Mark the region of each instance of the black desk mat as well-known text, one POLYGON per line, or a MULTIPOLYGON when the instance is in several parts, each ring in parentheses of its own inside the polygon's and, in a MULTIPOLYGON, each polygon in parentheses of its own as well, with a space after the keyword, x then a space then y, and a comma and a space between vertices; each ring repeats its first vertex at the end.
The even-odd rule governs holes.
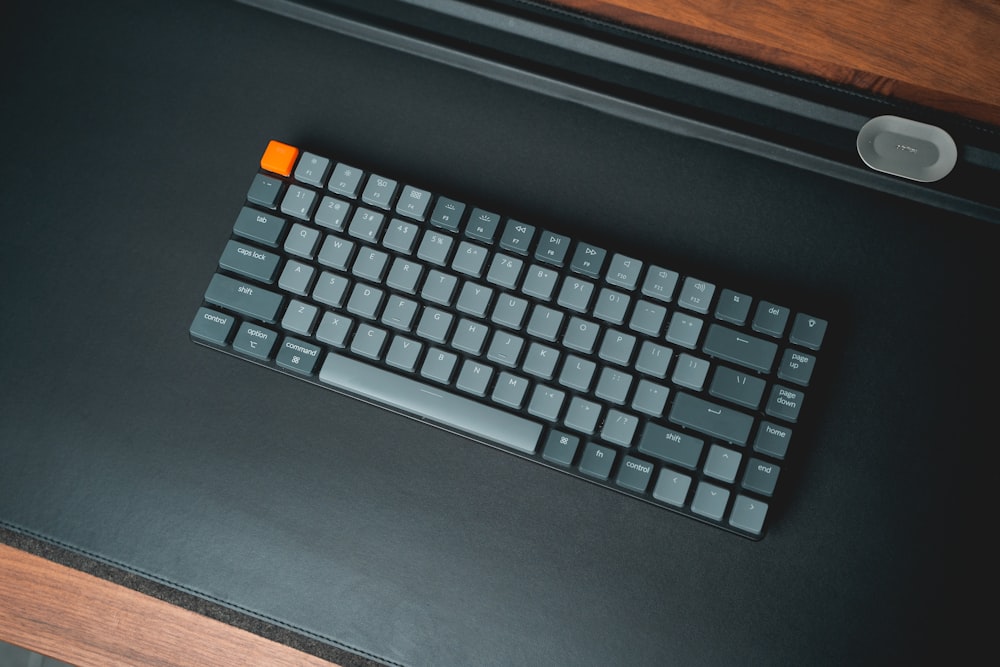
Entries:
POLYGON ((0 538, 43 552, 47 543, 122 580, 138 575, 180 605, 201 598, 264 624, 287 642, 335 646, 392 663, 423 665, 516 664, 882 664, 973 650, 979 634, 961 598, 980 578, 971 561, 988 505, 980 502, 993 421, 987 412, 995 363, 987 324, 996 284, 1000 227, 937 211, 750 155, 651 129, 562 101, 228 3, 110 3, 82 7, 20 4, 5 11, 0 43, 5 157, 0 166, 5 235, 1 246, 4 339, 0 368, 0 538), (814 431, 788 492, 792 499, 761 543, 752 543, 582 483, 192 344, 186 332, 259 158, 268 138, 389 168, 528 219, 576 225, 589 239, 611 239, 795 296, 814 295, 834 310, 839 333, 814 431))

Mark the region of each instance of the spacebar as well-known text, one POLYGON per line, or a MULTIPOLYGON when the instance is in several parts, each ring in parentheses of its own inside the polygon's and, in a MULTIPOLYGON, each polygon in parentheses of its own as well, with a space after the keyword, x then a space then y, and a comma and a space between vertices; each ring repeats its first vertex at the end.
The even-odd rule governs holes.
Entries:
POLYGON ((338 354, 328 354, 318 377, 323 383, 409 414, 430 420, 444 427, 495 443, 502 444, 527 453, 534 453, 542 431, 541 425, 477 402, 338 354))

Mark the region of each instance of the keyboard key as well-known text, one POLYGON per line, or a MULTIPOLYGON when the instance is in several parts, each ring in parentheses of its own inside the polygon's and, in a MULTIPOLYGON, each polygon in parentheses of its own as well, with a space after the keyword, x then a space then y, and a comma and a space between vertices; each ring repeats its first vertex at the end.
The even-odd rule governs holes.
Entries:
POLYGON ((280 180, 266 176, 262 174, 258 174, 254 177, 247 195, 248 201, 261 206, 271 209, 275 209, 280 196, 282 192, 282 183, 280 180))
POLYGON ((620 486, 641 493, 645 492, 652 477, 654 466, 651 464, 630 456, 625 456, 616 479, 616 483, 620 486))
POLYGON ((278 174, 282 176, 288 176, 292 173, 292 169, 299 152, 297 148, 277 141, 270 140, 260 161, 260 167, 266 171, 278 174))
POLYGON ((749 415, 716 403, 712 403, 683 392, 678 392, 669 415, 669 420, 673 423, 688 427, 731 443, 739 445, 746 445, 753 422, 753 417, 749 415))
POLYGON ((693 512, 717 521, 721 520, 725 512, 730 493, 727 489, 707 482, 700 482, 697 487, 691 507, 693 512))
POLYGON ((538 423, 520 417, 412 379, 396 375, 388 371, 339 354, 328 354, 319 375, 320 381, 334 387, 392 407, 419 418, 439 423, 447 428, 470 434, 474 438, 498 443, 529 454, 535 452, 543 429, 538 423))
POLYGON ((318 187, 324 187, 326 175, 330 167, 330 160, 308 152, 303 152, 294 173, 296 180, 318 187))
POLYGON ((556 266, 563 266, 570 244, 570 239, 565 236, 546 231, 543 231, 534 256, 539 261, 556 266))
POLYGON ((658 476, 656 485, 653 492, 653 497, 661 502, 677 507, 682 507, 686 502, 687 496, 691 483, 691 478, 687 476, 669 469, 663 469, 658 476))
POLYGON ((243 207, 234 225, 234 232, 243 237, 272 247, 276 247, 286 225, 286 219, 273 214, 261 212, 248 207, 243 207))
POLYGON ((397 187, 397 181, 383 177, 373 173, 369 178, 362 194, 361 199, 364 203, 386 210, 390 208, 392 199, 397 187))
POLYGON ((228 241, 219 262, 220 267, 246 277, 268 283, 273 283, 280 256, 274 253, 257 248, 251 245, 236 241, 228 241))
POLYGON ((278 334, 268 329, 251 324, 244 323, 239 329, 233 343, 233 348, 242 353, 261 360, 269 359, 278 339, 278 334))
POLYGON ((565 466, 569 466, 573 463, 579 443, 579 439, 577 436, 557 430, 551 430, 548 436, 542 454, 546 460, 565 466))
POLYGON ((826 332, 827 324, 825 320, 800 313, 796 315, 789 337, 792 343, 806 347, 812 350, 819 350, 826 332))
POLYGON ((341 195, 351 198, 356 198, 363 174, 362 170, 338 162, 331 174, 328 185, 329 190, 341 195))
POLYGON ((319 347, 295 338, 286 337, 279 349, 276 359, 276 365, 303 375, 312 375, 322 351, 319 347))
POLYGON ((684 280, 677 304, 696 313, 707 314, 715 289, 715 285, 693 278, 689 277, 684 280))
POLYGON ((643 263, 639 260, 620 254, 615 254, 612 258, 607 273, 607 281, 612 284, 630 290, 635 289, 638 279, 643 267, 643 263))
POLYGON ((508 220, 505 225, 504 230, 500 242, 500 247, 505 250, 521 255, 527 255, 529 250, 530 245, 535 233, 535 227, 513 220, 508 220))
POLYGON ((703 440, 685 433, 664 427, 652 422, 648 422, 640 438, 638 447, 639 451, 669 463, 693 470, 698 466, 704 444, 703 440))
POLYGON ((417 220, 422 221, 425 219, 431 196, 429 192, 410 186, 405 186, 400 196, 395 209, 396 213, 417 220))
POLYGON ((770 396, 765 407, 765 412, 769 415, 793 423, 797 422, 804 397, 804 393, 800 390, 780 385, 776 385, 772 387, 770 396))
POLYGON ((702 349, 708 354, 765 373, 769 372, 773 364, 778 348, 775 343, 739 332, 717 324, 711 324, 702 349))
POLYGON ((751 458, 748 463, 742 482, 742 486, 747 489, 768 497, 772 496, 780 473, 780 468, 777 464, 766 462, 756 458, 751 458))
POLYGON ((785 457, 791 440, 792 430, 787 426, 775 424, 766 420, 761 422, 754 440, 753 450, 780 460, 785 457))
POLYGON ((605 249, 590 244, 582 243, 577 245, 577 247, 570 264, 570 268, 572 271, 594 279, 599 278, 607 253, 605 249))
POLYGON ((717 305, 715 314, 718 319, 735 324, 740 325, 745 324, 747 319, 752 302, 752 298, 744 294, 741 294, 725 288, 721 293, 719 301, 717 305))
POLYGON ((500 218, 498 214, 475 208, 470 214, 465 233, 467 237, 489 244, 493 243, 499 226, 500 218))
POLYGON ((732 526, 756 535, 761 534, 769 506, 765 503, 743 495, 737 495, 730 516, 729 522, 732 526))
POLYGON ((227 343, 236 321, 233 316, 218 312, 201 306, 198 311, 189 329, 191 335, 213 344, 222 345, 227 343))
POLYGON ((677 272, 653 265, 648 270, 641 291, 643 295, 666 302, 672 301, 674 292, 680 275, 677 272))
POLYGON ((766 301, 762 301, 758 305, 752 326, 755 331, 777 338, 783 335, 790 313, 788 309, 784 307, 776 305, 766 301))
POLYGON ((266 290, 254 284, 235 279, 216 273, 212 278, 205 294, 205 300, 218 306, 232 310, 247 317, 269 323, 274 323, 278 312, 283 302, 283 298, 280 294, 266 290))
POLYGON ((808 386, 810 381, 815 363, 815 357, 804 352, 788 348, 784 353, 778 367, 777 374, 780 379, 793 382, 803 386, 808 386))
POLYGON ((465 204, 445 197, 440 197, 437 201, 431 217, 431 224, 438 227, 452 231, 456 231, 460 225, 461 219, 465 209, 465 204))
POLYGON ((579 465, 581 472, 591 477, 603 480, 608 479, 617 454, 613 449, 590 442, 586 445, 579 465))
POLYGON ((718 366, 709 390, 711 396, 728 400, 741 406, 755 410, 759 405, 767 384, 762 378, 722 366, 718 366))

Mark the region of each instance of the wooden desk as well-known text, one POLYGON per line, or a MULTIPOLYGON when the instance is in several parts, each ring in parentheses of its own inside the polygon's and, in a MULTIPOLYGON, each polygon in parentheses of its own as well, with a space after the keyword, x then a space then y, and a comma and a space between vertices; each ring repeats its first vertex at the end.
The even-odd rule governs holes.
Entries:
MULTIPOLYGON (((722 0, 559 0, 559 4, 668 36, 869 91, 897 97, 1000 125, 1000 60, 991 56, 1000 35, 1000 3, 982 0, 959 3, 935 0, 906 3, 906 13, 899 14, 899 4, 884 0, 858 0, 828 4, 795 0, 769 0, 743 5, 722 0)), ((10 547, 0 546, 0 639, 79 665, 138 664, 213 664, 327 665, 331 664, 234 627, 10 547)))

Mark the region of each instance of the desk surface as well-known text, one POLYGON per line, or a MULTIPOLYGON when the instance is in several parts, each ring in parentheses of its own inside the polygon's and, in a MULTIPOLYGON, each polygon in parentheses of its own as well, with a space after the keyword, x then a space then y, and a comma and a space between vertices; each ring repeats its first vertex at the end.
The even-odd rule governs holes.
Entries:
MULTIPOLYGON (((938 39, 931 40, 935 50, 923 50, 914 40, 894 38, 888 44, 906 44, 904 48, 886 47, 883 16, 892 11, 887 3, 857 2, 855 12, 845 11, 843 3, 822 8, 813 3, 772 3, 775 11, 744 16, 727 3, 643 2, 636 0, 621 3, 591 2, 568 3, 590 11, 667 34, 834 80, 900 96, 995 123, 998 105, 996 61, 981 55, 989 52, 981 35, 995 36, 999 22, 996 3, 956 3, 926 2, 909 5, 905 26, 959 24, 967 27, 954 30, 960 46, 938 39), (914 67, 916 54, 937 53, 930 61, 950 63, 942 69, 914 67), (851 59, 868 52, 876 59, 862 62, 851 59), (884 44, 883 48, 867 50, 870 43, 884 44)), ((192 634, 214 637, 225 644, 233 665, 245 663, 240 651, 264 651, 274 657, 273 664, 285 662, 307 663, 307 656, 285 653, 239 630, 202 616, 161 610, 150 614, 150 599, 120 585, 93 585, 89 575, 36 560, 2 547, 0 557, 6 566, 0 576, 0 591, 5 609, 26 609, 33 596, 47 592, 46 605, 32 607, 42 617, 37 625, 25 625, 26 613, 0 615, 0 637, 78 664, 108 664, 122 645, 111 642, 100 648, 92 637, 74 633, 61 635, 58 641, 43 640, 40 629, 79 611, 80 598, 69 594, 62 599, 51 590, 53 584, 97 596, 117 618, 143 619, 128 630, 134 643, 144 631, 163 640, 146 646, 150 663, 154 655, 165 664, 186 664, 192 645, 188 643, 192 634)), ((865 583, 876 590, 882 582, 869 581, 865 583)), ((848 607, 850 601, 836 600, 831 603, 848 607)), ((916 603, 917 594, 899 604, 916 603)), ((213 659, 213 664, 226 664, 225 658, 213 659)), ((894 526, 892 530, 907 531, 907 527, 894 526)), ((124 661, 136 658, 132 656, 118 656, 124 661)), ((857 598, 857 590, 847 596, 857 598)))

